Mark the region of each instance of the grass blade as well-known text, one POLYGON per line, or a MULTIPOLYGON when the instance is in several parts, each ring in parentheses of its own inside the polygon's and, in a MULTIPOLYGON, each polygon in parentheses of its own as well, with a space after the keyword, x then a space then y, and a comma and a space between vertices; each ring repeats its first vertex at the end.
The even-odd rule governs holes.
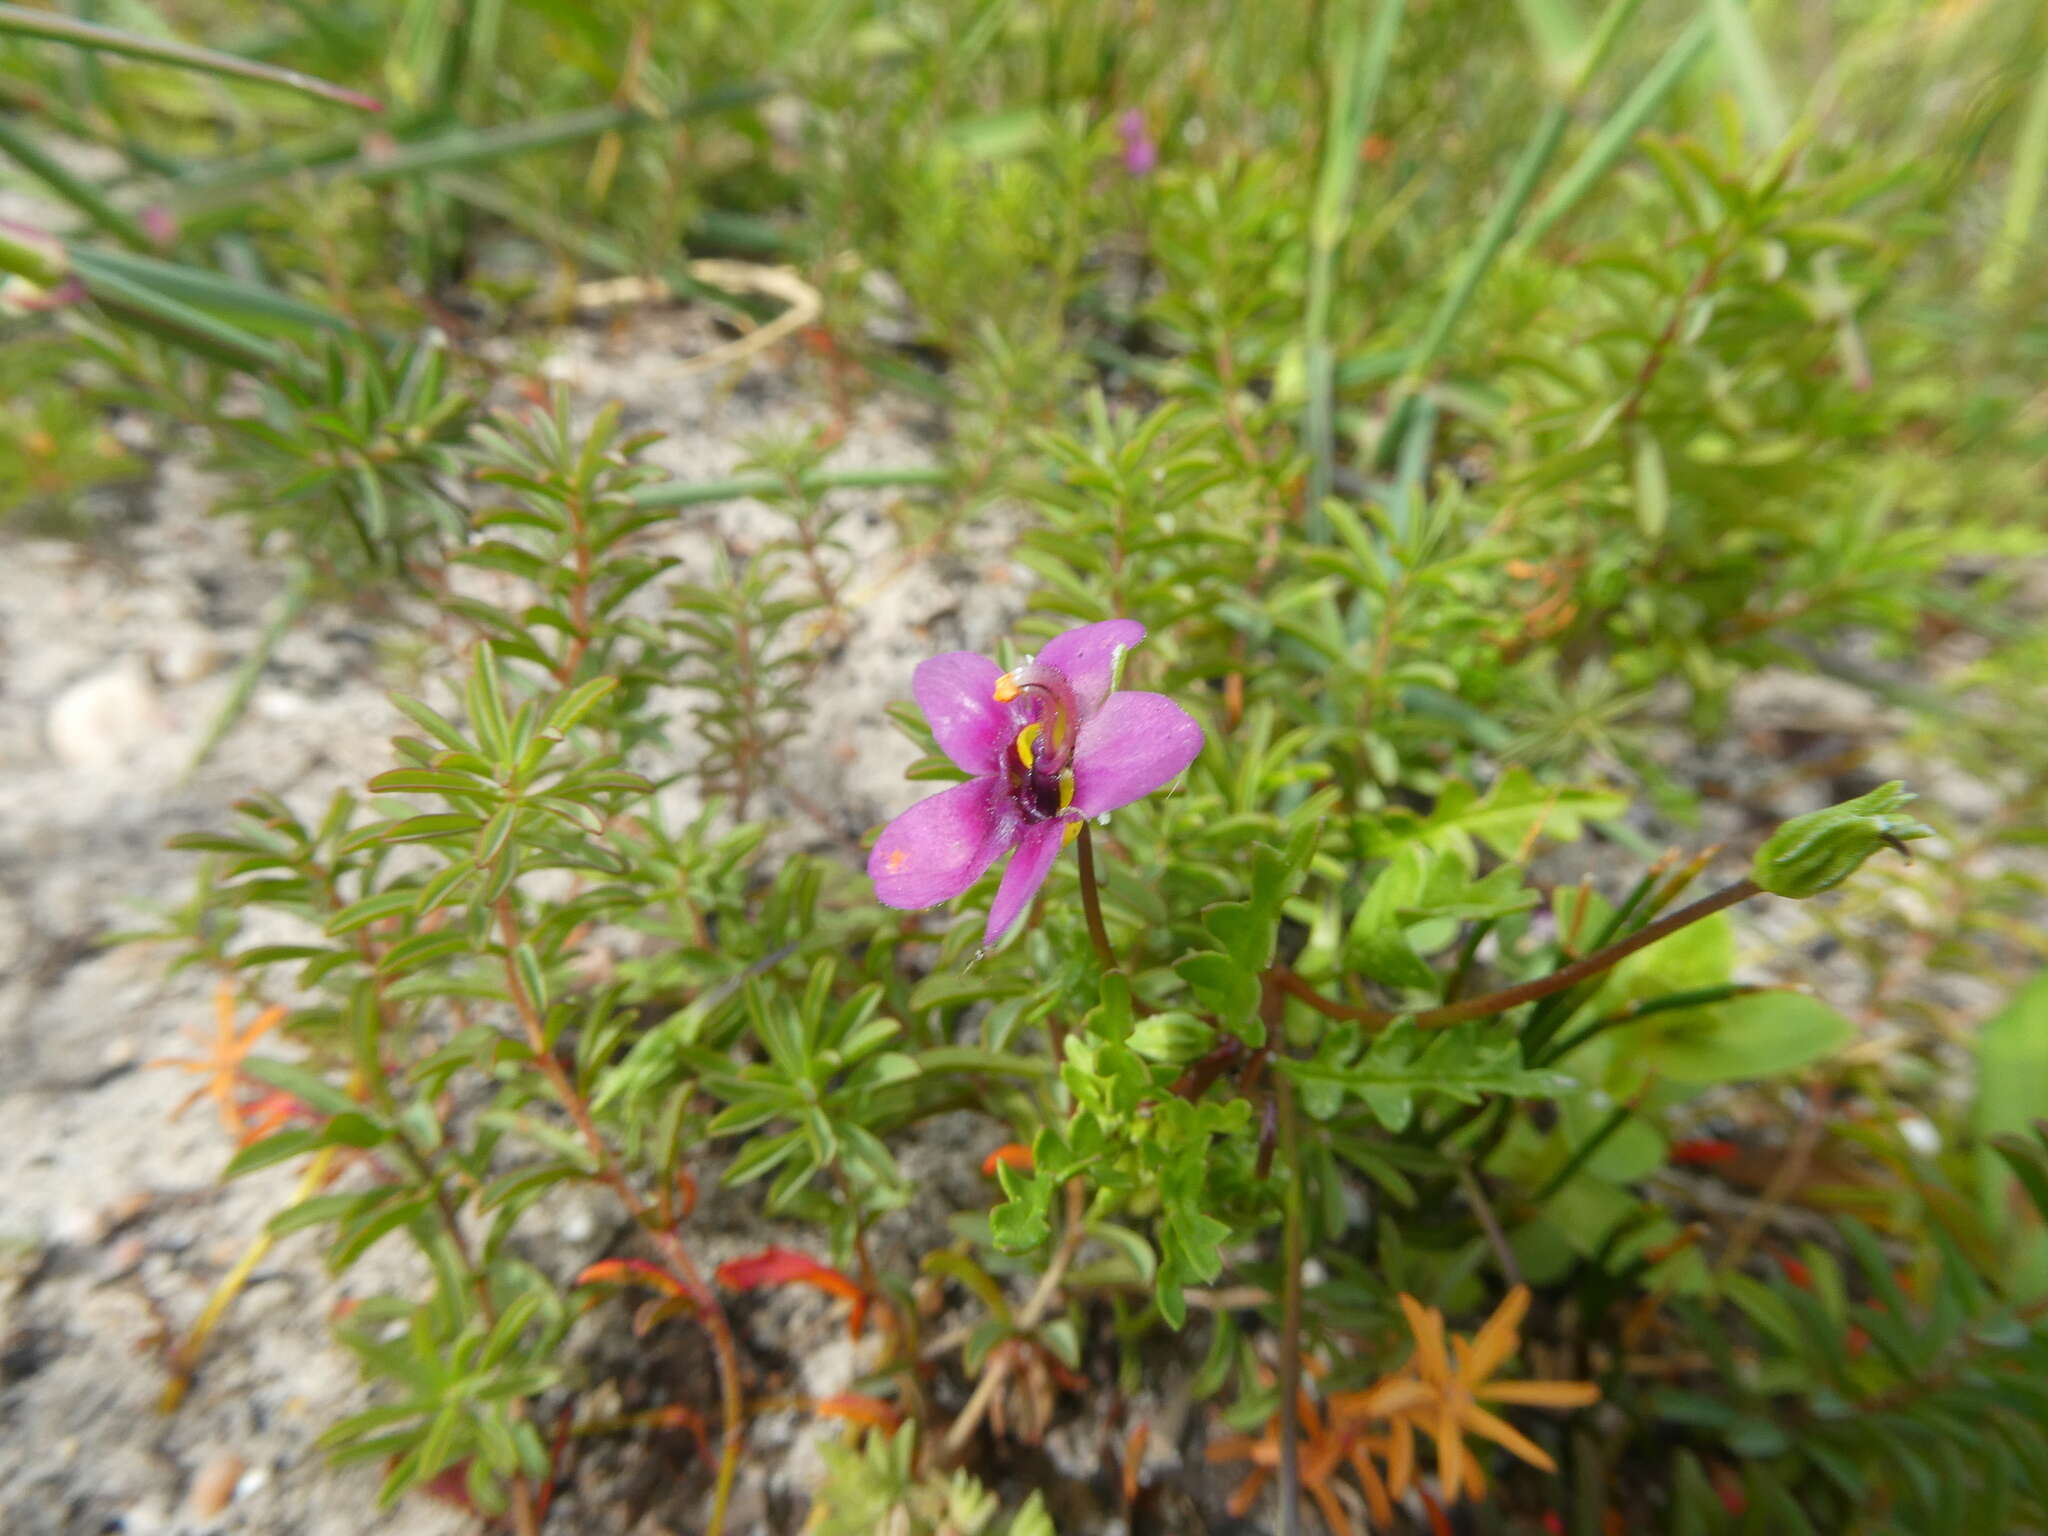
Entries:
POLYGON ((0 221, 0 272, 14 274, 43 289, 54 289, 72 275, 68 255, 61 242, 24 227, 0 221))
POLYGON ((91 291, 107 276, 126 279, 192 306, 260 328, 297 335, 321 331, 351 333, 355 328, 340 316, 259 285, 203 269, 137 255, 75 246, 70 253, 75 270, 91 291))
POLYGON ((1637 135, 1691 69, 1714 38, 1713 21, 1702 15, 1684 30, 1595 135, 1569 169, 1561 176, 1518 232, 1513 242, 1518 250, 1534 245, 1629 151, 1637 135))
POLYGON ((1396 404, 1381 439, 1379 456, 1382 460, 1404 439, 1411 403, 1533 197, 1537 184, 1562 141, 1574 102, 1594 78, 1643 0, 1611 0, 1590 41, 1570 92, 1548 107, 1511 173, 1509 183, 1493 206, 1471 251, 1460 264, 1458 276, 1429 319, 1410 356, 1396 404))
POLYGON ((190 182, 178 201, 179 208, 213 213, 261 200, 269 184, 307 173, 317 182, 348 181, 370 184, 486 165, 515 156, 579 142, 610 132, 672 125, 681 120, 744 105, 767 94, 767 86, 744 82, 707 91, 658 117, 624 107, 608 106, 582 109, 534 121, 482 129, 460 128, 379 151, 362 151, 332 158, 272 157, 190 182))
POLYGON ((285 589, 275 603, 257 640, 237 671, 227 696, 186 765, 180 783, 188 782, 211 756, 245 712, 258 682, 285 635, 293 628, 311 604, 315 583, 310 567, 294 565, 285 589))
POLYGON ((133 248, 143 250, 153 249, 155 244, 134 217, 113 204, 99 188, 68 170, 19 131, 11 120, 0 118, 0 152, 15 160, 54 195, 77 210, 96 227, 133 248))
POLYGON ((1560 87, 1570 80, 1573 67, 1586 41, 1584 22, 1573 0, 1516 0, 1525 28, 1543 63, 1546 77, 1560 87))
POLYGON ((1747 9, 1742 0, 1711 0, 1711 15, 1729 74, 1747 117, 1770 145, 1782 142, 1790 127, 1790 117, 1747 9))
POLYGON ((372 97, 290 70, 172 41, 110 28, 56 13, 0 3, 0 34, 27 36, 164 65, 284 87, 366 111, 382 111, 382 104, 372 97))
POLYGON ((88 285, 89 296, 106 312, 174 343, 233 367, 257 371, 272 371, 282 366, 286 357, 274 344, 117 270, 102 267, 88 285))
POLYGON ((2007 290, 2017 273, 2019 262, 2039 213, 2044 183, 2048 181, 2048 57, 2044 57, 2028 100, 2015 149, 1998 236, 1979 274, 1980 294, 1987 301, 1997 299, 2007 290))
POLYGON ((1330 489, 1334 456, 1334 356, 1329 333, 1337 251, 1347 226, 1356 183, 1360 146, 1369 129, 1404 9, 1404 0, 1382 0, 1371 30, 1363 34, 1347 25, 1337 45, 1338 67, 1333 87, 1311 227, 1310 260, 1304 322, 1304 360, 1306 380, 1303 432, 1311 460, 1305 507, 1309 538, 1324 542, 1329 535, 1321 506, 1330 489))

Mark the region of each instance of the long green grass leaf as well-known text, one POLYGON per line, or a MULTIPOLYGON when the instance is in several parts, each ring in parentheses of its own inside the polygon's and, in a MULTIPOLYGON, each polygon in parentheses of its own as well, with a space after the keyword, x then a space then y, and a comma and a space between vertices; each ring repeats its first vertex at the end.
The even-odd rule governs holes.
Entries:
POLYGON ((1790 116, 1743 0, 1711 0, 1710 10, 1727 69, 1746 116, 1770 145, 1782 141, 1790 128, 1790 116))
POLYGON ((238 78, 288 88, 365 111, 382 111, 382 104, 376 99, 295 71, 173 41, 106 27, 53 12, 0 3, 0 34, 26 36, 224 77, 238 78))
POLYGON ((1368 133, 1404 9, 1404 0, 1382 0, 1369 32, 1360 32, 1346 22, 1336 48, 1337 61, 1312 220, 1304 335, 1306 386, 1303 431, 1310 458, 1305 518, 1310 538, 1321 542, 1328 537, 1322 506, 1332 481, 1334 455, 1334 354, 1329 332, 1335 277, 1335 259, 1349 216, 1356 182, 1360 145, 1368 133))
POLYGON ((2048 180, 2048 56, 2044 56, 2032 88, 2018 134, 1998 235, 1979 274, 1980 294, 1989 301, 2005 293, 2015 276, 2040 209, 2044 187, 2048 180))
POLYGON ((1432 313, 1412 351, 1395 410, 1391 414, 1378 451, 1383 461, 1405 438, 1410 405, 1528 205, 1567 128, 1575 98, 1585 90, 1604 63, 1643 0, 1613 0, 1596 27, 1570 94, 1546 109, 1472 247, 1459 266, 1457 278, 1432 313))
POLYGON ((660 117, 617 106, 588 108, 523 123, 478 129, 464 127, 387 147, 319 160, 276 158, 218 177, 195 179, 178 199, 179 207, 214 212, 261 201, 272 184, 304 174, 318 182, 347 181, 370 184, 488 165, 516 156, 585 141, 605 133, 671 125, 682 119, 741 106, 767 93, 764 85, 741 83, 707 90, 660 117))
POLYGON ((98 187, 68 169, 18 130, 14 122, 0 116, 0 151, 17 162, 53 195, 73 207, 93 225, 136 250, 152 249, 155 243, 132 215, 114 205, 98 187))
POLYGON ((1714 38, 1713 21, 1701 15, 1686 28, 1592 138, 1569 169, 1554 184, 1514 237, 1518 250, 1534 245, 1597 184, 1631 148, 1637 135, 1691 69, 1714 38))
POLYGON ((355 329, 345 318, 263 286, 204 269, 153 258, 86 247, 73 247, 70 254, 76 271, 89 288, 108 275, 120 276, 190 305, 257 328, 300 336, 323 331, 350 333, 355 329))
POLYGON ((232 366, 257 371, 274 370, 284 365, 285 355, 274 343, 118 271, 102 268, 88 285, 88 293, 102 308, 114 316, 184 348, 232 366))

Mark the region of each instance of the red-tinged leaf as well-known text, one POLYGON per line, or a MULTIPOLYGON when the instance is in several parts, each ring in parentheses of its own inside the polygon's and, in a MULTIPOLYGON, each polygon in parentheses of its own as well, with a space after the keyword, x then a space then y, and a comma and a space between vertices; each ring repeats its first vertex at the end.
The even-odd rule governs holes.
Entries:
POLYGON ((431 1498, 472 1514, 476 1512, 468 1491, 467 1476, 471 1458, 464 1458, 443 1469, 421 1486, 421 1491, 431 1498))
POLYGON ((893 1432, 902 1422, 904 1415, 895 1404, 879 1398, 862 1394, 844 1393, 817 1400, 813 1410, 819 1417, 834 1418, 893 1432))
POLYGON ((1674 1143, 1670 1150, 1670 1162, 1690 1166, 1715 1166, 1732 1160, 1740 1154, 1740 1146, 1732 1141, 1716 1139, 1697 1139, 1674 1143))
POLYGON ((995 1178, 998 1166, 1008 1166, 1020 1172, 1029 1173, 1033 1167, 1033 1157, 1029 1147, 1021 1143, 1012 1142, 996 1148, 981 1163, 981 1172, 984 1177, 995 1178))
POLYGON ((643 1285, 675 1298, 688 1299, 688 1292, 681 1282, 666 1270, 648 1261, 633 1259, 611 1259, 590 1265, 575 1278, 574 1285, 643 1285))
POLYGON ((1806 1291, 1813 1291, 1813 1282, 1810 1269, 1800 1260, 1785 1254, 1774 1255, 1785 1277, 1793 1286, 1806 1291))
POLYGON ((797 1251, 777 1246, 720 1265, 715 1275, 720 1284, 739 1291, 793 1284, 808 1285, 853 1303, 848 1325, 852 1335, 858 1339, 863 1325, 868 1298, 860 1286, 848 1276, 797 1251))

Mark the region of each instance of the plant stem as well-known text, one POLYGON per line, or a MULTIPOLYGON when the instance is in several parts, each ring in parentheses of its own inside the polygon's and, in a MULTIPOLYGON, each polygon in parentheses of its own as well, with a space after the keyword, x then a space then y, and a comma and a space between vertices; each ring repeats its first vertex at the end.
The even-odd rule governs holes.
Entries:
POLYGON ((1275 1099, 1278 1109, 1280 1143, 1284 1165, 1283 1293, 1280 1369, 1280 1487, 1282 1536, 1299 1536, 1301 1529, 1297 1395, 1300 1389, 1300 1341, 1302 1302, 1303 1217, 1297 1125, 1291 1080, 1284 1074, 1276 1074, 1275 1099))
MULTIPOLYGON (((1085 1196, 1078 1178, 1066 1184, 1067 1218, 1060 1242, 1044 1275, 1011 1326, 1013 1337, 1034 1329, 1049 1310, 1066 1273, 1086 1237, 1085 1196)), ((965 1447, 1008 1377, 1012 1356, 1007 1353, 991 1357, 965 1406, 949 1428, 942 1444, 947 1458, 956 1457, 965 1447)))
MULTIPOLYGON (((175 1413, 189 1390, 201 1355, 211 1334, 277 1239, 267 1230, 259 1235, 217 1285, 181 1343, 170 1351, 171 1376, 157 1402, 160 1413, 175 1413)), ((329 1178, 338 1153, 333 1146, 323 1148, 309 1164, 290 1202, 294 1205, 316 1194, 329 1178)))
POLYGON ((1119 971, 1121 967, 1108 937, 1102 916, 1092 842, 1092 828, 1084 821, 1079 825, 1078 856, 1082 904, 1092 944, 1106 971, 1119 971))
POLYGON ((1608 1140, 1622 1128, 1634 1112, 1634 1104, 1617 1104, 1590 1136, 1573 1149, 1562 1165, 1526 1198, 1529 1206, 1540 1207, 1574 1178, 1608 1140))
POLYGON ((1457 1164, 1457 1176, 1462 1191, 1480 1225, 1505 1279, 1514 1287, 1522 1284, 1521 1273, 1504 1230, 1471 1163, 1462 1161, 1457 1164))
POLYGON ((590 1115, 589 1108, 550 1047, 539 1010, 528 995, 515 958, 522 940, 509 898, 500 898, 496 908, 507 988, 538 1066, 592 1154, 599 1176, 657 1247, 665 1261, 691 1294, 712 1342, 720 1379, 722 1424, 720 1457, 707 1536, 722 1533, 737 1468, 744 1408, 736 1346, 725 1313, 673 1229, 662 1226, 623 1172, 590 1115))
POLYGON ((1392 1012, 1375 1007, 1344 1004, 1322 996, 1308 981, 1281 967, 1271 973, 1276 986, 1327 1017, 1384 1026, 1402 1018, 1420 1026, 1433 1027, 1496 1014, 1554 994, 1605 971, 1628 956, 1685 927, 1760 893, 1762 888, 1746 878, 1649 924, 1632 934, 1546 976, 1481 996, 1407 1013, 1392 1012))

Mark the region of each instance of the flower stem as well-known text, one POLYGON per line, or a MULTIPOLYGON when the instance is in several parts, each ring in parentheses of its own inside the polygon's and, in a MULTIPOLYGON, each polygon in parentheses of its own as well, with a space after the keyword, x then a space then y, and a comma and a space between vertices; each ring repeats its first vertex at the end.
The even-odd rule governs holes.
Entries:
POLYGON ((1091 940, 1099 959, 1106 970, 1118 972, 1121 968, 1108 937, 1102 916, 1092 842, 1092 829, 1084 820, 1079 828, 1078 856, 1082 904, 1091 940))
POLYGON ((1385 1026, 1402 1017, 1419 1026, 1445 1025, 1495 1014, 1552 995, 1607 970, 1628 956, 1689 925, 1762 892, 1760 887, 1746 878, 1645 926, 1640 930, 1546 976, 1485 995, 1404 1014, 1373 1007, 1349 1005, 1325 997, 1303 978, 1283 968, 1272 973, 1276 986, 1327 1017, 1385 1026))

